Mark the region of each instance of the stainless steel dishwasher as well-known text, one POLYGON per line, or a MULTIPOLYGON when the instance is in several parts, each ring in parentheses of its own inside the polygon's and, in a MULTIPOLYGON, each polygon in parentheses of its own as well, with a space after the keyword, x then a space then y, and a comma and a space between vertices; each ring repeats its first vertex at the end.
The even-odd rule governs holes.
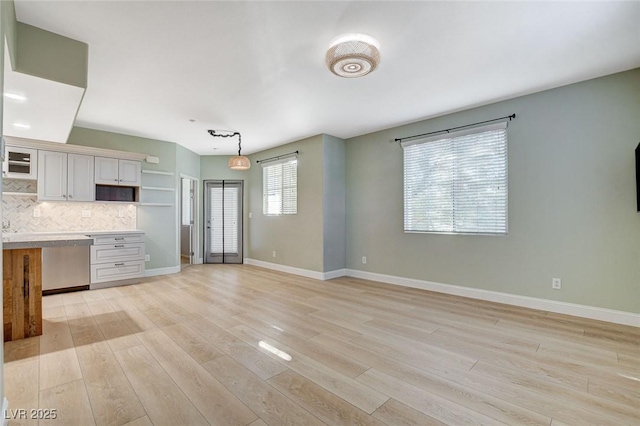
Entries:
POLYGON ((61 289, 89 289, 90 279, 90 245, 79 245, 77 246, 68 246, 46 247, 42 249, 42 286, 43 294, 58 292, 61 289))

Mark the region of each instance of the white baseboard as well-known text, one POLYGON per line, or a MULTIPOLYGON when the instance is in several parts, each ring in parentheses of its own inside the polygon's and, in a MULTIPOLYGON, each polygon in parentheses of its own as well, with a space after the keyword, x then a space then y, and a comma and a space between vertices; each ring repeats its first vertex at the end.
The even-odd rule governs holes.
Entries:
POLYGON ((345 269, 345 275, 353 277, 426 290, 476 299, 547 311, 557 313, 627 325, 631 326, 640 327, 640 314, 564 302, 517 295, 493 291, 440 283, 394 276, 351 269, 345 269))
POLYGON ((395 276, 350 269, 343 269, 326 272, 319 272, 247 258, 245 258, 243 263, 320 280, 327 280, 347 276, 414 288, 505 304, 557 313, 631 326, 640 327, 640 314, 551 300, 531 297, 461 286, 395 276))
POLYGON ((181 268, 179 264, 178 266, 161 268, 147 269, 146 268, 144 276, 147 277, 162 275, 172 274, 180 272, 181 268))
POLYGON ((327 272, 324 272, 323 275, 324 276, 323 280, 328 280, 345 276, 347 275, 347 269, 340 269, 338 270, 331 271, 327 272))
POLYGON ((253 259, 248 258, 244 258, 244 262, 245 264, 257 266, 278 271, 320 280, 324 280, 324 273, 317 271, 310 270, 279 264, 253 259))

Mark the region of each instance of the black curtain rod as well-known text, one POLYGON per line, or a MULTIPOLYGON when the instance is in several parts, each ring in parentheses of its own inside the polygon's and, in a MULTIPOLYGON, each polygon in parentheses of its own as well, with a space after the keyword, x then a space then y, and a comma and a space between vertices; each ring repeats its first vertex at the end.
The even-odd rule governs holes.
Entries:
POLYGON ((452 130, 455 130, 478 125, 506 119, 510 121, 516 117, 515 113, 508 116, 498 118, 479 122, 461 126, 451 128, 422 134, 401 138, 396 138, 394 142, 402 142, 403 140, 416 138, 426 136, 433 135, 439 133, 447 133, 452 130))
POLYGON ((260 163, 265 161, 274 160, 275 160, 289 156, 293 154, 297 154, 300 152, 296 150, 296 151, 278 156, 272 157, 266 159, 260 160, 256 160, 256 163, 260 163))

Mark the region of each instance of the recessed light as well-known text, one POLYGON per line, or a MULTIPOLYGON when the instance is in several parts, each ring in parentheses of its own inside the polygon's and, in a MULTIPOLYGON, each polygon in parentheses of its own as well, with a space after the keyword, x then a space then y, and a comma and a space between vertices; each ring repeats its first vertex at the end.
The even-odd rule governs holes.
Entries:
POLYGON ((5 92, 4 95, 6 97, 13 100, 22 101, 26 101, 27 99, 27 97, 23 95, 7 92, 5 92))
POLYGON ((19 128, 25 129, 29 129, 32 127, 28 124, 24 123, 13 123, 13 126, 19 128))
POLYGON ((192 118, 193 119, 189 119, 189 122, 192 124, 196 122, 198 120, 196 120, 192 118))

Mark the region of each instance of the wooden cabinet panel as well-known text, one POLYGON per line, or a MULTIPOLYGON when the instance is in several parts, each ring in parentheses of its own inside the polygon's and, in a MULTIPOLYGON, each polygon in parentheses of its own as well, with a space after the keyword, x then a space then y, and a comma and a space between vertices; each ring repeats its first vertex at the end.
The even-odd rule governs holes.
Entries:
POLYGON ((3 319, 4 341, 8 341, 42 335, 42 248, 26 249, 3 250, 3 319))

